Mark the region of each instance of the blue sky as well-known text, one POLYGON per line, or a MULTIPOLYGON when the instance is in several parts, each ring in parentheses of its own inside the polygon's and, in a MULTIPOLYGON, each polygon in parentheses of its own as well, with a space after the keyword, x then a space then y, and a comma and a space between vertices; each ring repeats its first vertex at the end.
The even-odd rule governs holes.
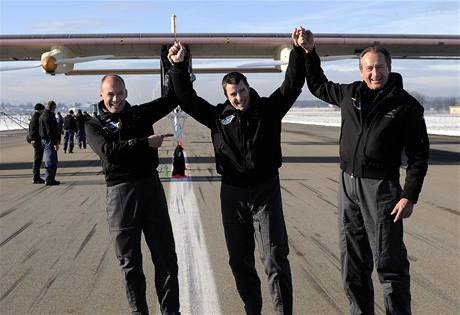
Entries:
MULTIPOLYGON (((293 27, 300 25, 310 28, 314 33, 408 34, 460 34, 460 6, 458 1, 371 1, 187 1, 34 1, 0 0, 0 34, 124 33, 170 33, 170 16, 175 13, 178 17, 177 28, 178 33, 290 33, 293 27)), ((94 103, 99 100, 99 76, 70 77, 62 76, 47 76, 37 69, 0 73, 0 101, 29 102, 33 103, 50 99, 65 103, 84 102, 94 103)), ((419 61, 412 60, 394 60, 393 71, 403 73, 405 89, 429 96, 460 96, 460 62, 453 60, 419 61)), ((134 76, 126 76, 130 103, 141 103, 159 96, 159 75, 134 76)), ((360 79, 357 67, 357 59, 324 63, 325 73, 332 81, 349 82, 360 79)), ((195 86, 199 94, 213 103, 225 100, 220 85, 221 75, 198 75, 195 86)), ((271 93, 283 80, 283 74, 248 74, 249 83, 263 95, 271 93)), ((82 68, 100 67, 104 61, 77 65, 82 68)), ((126 67, 140 65, 146 61, 123 61, 122 66, 126 67)), ((306 87, 299 99, 313 99, 306 87)), ((1 66, 11 66, 11 63, 2 63, 1 66)))

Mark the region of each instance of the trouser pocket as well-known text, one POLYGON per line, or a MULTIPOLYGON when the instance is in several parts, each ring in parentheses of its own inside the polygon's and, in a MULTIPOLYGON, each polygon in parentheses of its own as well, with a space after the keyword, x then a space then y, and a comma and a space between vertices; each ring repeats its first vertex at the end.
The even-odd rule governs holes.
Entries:
POLYGON ((381 272, 397 272, 401 269, 402 253, 402 224, 400 221, 396 223, 392 221, 385 221, 377 224, 377 270, 381 272))
POLYGON ((136 215, 138 212, 138 203, 135 196, 134 188, 125 183, 124 183, 113 186, 109 186, 107 190, 108 195, 107 198, 107 218, 110 230, 118 230, 128 228, 133 228, 137 222, 136 221, 136 215))

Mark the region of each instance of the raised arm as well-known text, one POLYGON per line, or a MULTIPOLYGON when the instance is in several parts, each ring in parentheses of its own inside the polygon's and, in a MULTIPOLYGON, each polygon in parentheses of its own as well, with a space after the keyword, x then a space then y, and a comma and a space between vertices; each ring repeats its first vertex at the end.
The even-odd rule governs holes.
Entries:
POLYGON ((304 50, 297 43, 300 33, 300 29, 295 28, 292 33, 292 36, 294 48, 290 51, 289 61, 284 80, 281 86, 270 95, 269 99, 271 104, 279 106, 280 114, 281 119, 287 113, 297 99, 305 82, 305 68, 304 64, 305 62, 304 58, 305 54, 304 50))
POLYGON ((212 105, 202 98, 198 96, 192 85, 190 78, 190 74, 184 62, 185 48, 177 41, 169 50, 168 58, 173 65, 169 73, 170 75, 170 89, 175 96, 179 104, 184 111, 195 119, 209 128, 212 128, 216 113, 216 107, 212 105))
POLYGON ((152 124, 153 124, 165 116, 173 110, 178 104, 178 100, 174 97, 174 93, 171 93, 170 88, 167 95, 154 100, 145 104, 139 105, 140 110, 143 117, 149 117, 152 124))
POLYGON ((315 48, 314 36, 311 31, 301 28, 301 33, 298 39, 298 45, 302 47, 305 51, 307 53, 305 57, 306 79, 309 90, 312 94, 328 103, 340 106, 342 102, 343 98, 342 88, 344 85, 339 84, 329 81, 325 75, 321 66, 321 62, 315 48))

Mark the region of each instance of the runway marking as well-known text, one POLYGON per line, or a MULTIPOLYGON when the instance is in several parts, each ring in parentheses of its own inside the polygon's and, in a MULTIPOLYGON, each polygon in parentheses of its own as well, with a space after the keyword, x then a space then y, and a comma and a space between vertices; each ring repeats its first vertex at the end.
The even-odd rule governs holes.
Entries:
POLYGON ((182 314, 210 314, 217 315, 222 314, 217 293, 213 272, 211 267, 196 197, 194 193, 192 181, 180 179, 170 181, 169 211, 174 234, 179 271, 180 302, 182 314))

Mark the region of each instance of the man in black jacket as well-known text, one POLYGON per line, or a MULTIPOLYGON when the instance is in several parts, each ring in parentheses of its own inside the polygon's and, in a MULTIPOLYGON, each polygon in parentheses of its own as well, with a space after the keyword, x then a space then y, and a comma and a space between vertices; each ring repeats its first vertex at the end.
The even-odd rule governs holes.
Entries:
POLYGON ((77 130, 77 123, 74 114, 73 110, 69 110, 68 114, 64 117, 63 121, 64 135, 64 153, 66 153, 68 148, 68 150, 69 154, 73 153, 74 143, 75 133, 77 130))
MULTIPOLYGON (((177 42, 169 51, 168 59, 174 63, 170 73, 171 82, 182 109, 211 130, 215 154, 217 172, 222 175, 221 194, 221 208, 226 242, 229 254, 229 263, 235 278, 237 289, 243 301, 246 314, 260 314, 262 306, 260 283, 255 267, 254 251, 255 247, 254 234, 257 241, 261 259, 267 273, 274 309, 277 314, 292 314, 292 286, 290 266, 287 256, 289 251, 287 233, 284 221, 278 171, 282 163, 280 140, 281 120, 300 94, 305 80, 304 59, 304 52, 299 46, 292 49, 284 83, 268 97, 260 97, 255 90, 250 88, 245 76, 236 72, 229 73, 223 78, 222 85, 227 99, 225 103, 214 106, 198 96, 191 86, 190 76, 183 60, 185 49, 177 42)), ((297 37, 296 30, 293 34, 294 44, 297 37)))
POLYGON ((45 181, 47 186, 59 185, 61 183, 55 179, 57 169, 58 157, 57 152, 59 148, 60 134, 58 128, 57 121, 55 115, 56 103, 53 101, 49 101, 47 105, 47 109, 42 114, 39 119, 39 132, 44 149, 45 159, 45 181))
POLYGON ((75 117, 77 130, 76 138, 77 138, 79 148, 82 149, 86 149, 86 143, 85 122, 90 118, 91 118, 86 112, 82 113, 83 112, 79 109, 75 117))
POLYGON ((402 219, 410 216, 418 199, 427 169, 429 145, 423 114, 424 108, 403 89, 401 75, 391 72, 391 57, 388 51, 380 47, 369 47, 360 54, 359 67, 363 81, 349 84, 339 84, 328 81, 321 68, 320 61, 314 47, 314 37, 312 33, 303 29, 298 43, 307 51, 306 59, 307 84, 312 94, 325 101, 341 107, 342 124, 340 142, 340 166, 342 170, 339 191, 339 229, 343 284, 351 305, 351 314, 374 314, 373 290, 371 276, 374 261, 383 290, 385 306, 387 314, 411 314, 410 299, 409 265, 406 248, 403 241, 403 224, 402 219), (399 182, 399 171, 403 149, 406 153, 407 161, 405 182, 403 190, 399 182))
POLYGON ((155 285, 162 314, 179 314, 178 270, 174 239, 165 196, 156 168, 159 164, 158 151, 166 135, 155 135, 152 126, 156 122, 171 111, 177 105, 173 97, 167 96, 139 106, 132 106, 126 101, 127 93, 124 81, 120 76, 111 74, 104 77, 101 82, 101 101, 98 105, 99 115, 88 121, 85 126, 89 144, 101 160, 107 186, 107 214, 110 233, 123 274, 127 298, 133 314, 148 314, 148 307, 146 299, 146 282, 142 267, 141 236, 143 231, 155 268, 155 285))
POLYGON ((40 173, 40 168, 43 158, 44 149, 41 140, 39 132, 39 118, 45 109, 44 105, 40 103, 37 103, 34 108, 34 112, 29 123, 28 140, 32 145, 34 149, 33 174, 33 184, 41 184, 45 183, 45 180, 41 178, 40 173))

